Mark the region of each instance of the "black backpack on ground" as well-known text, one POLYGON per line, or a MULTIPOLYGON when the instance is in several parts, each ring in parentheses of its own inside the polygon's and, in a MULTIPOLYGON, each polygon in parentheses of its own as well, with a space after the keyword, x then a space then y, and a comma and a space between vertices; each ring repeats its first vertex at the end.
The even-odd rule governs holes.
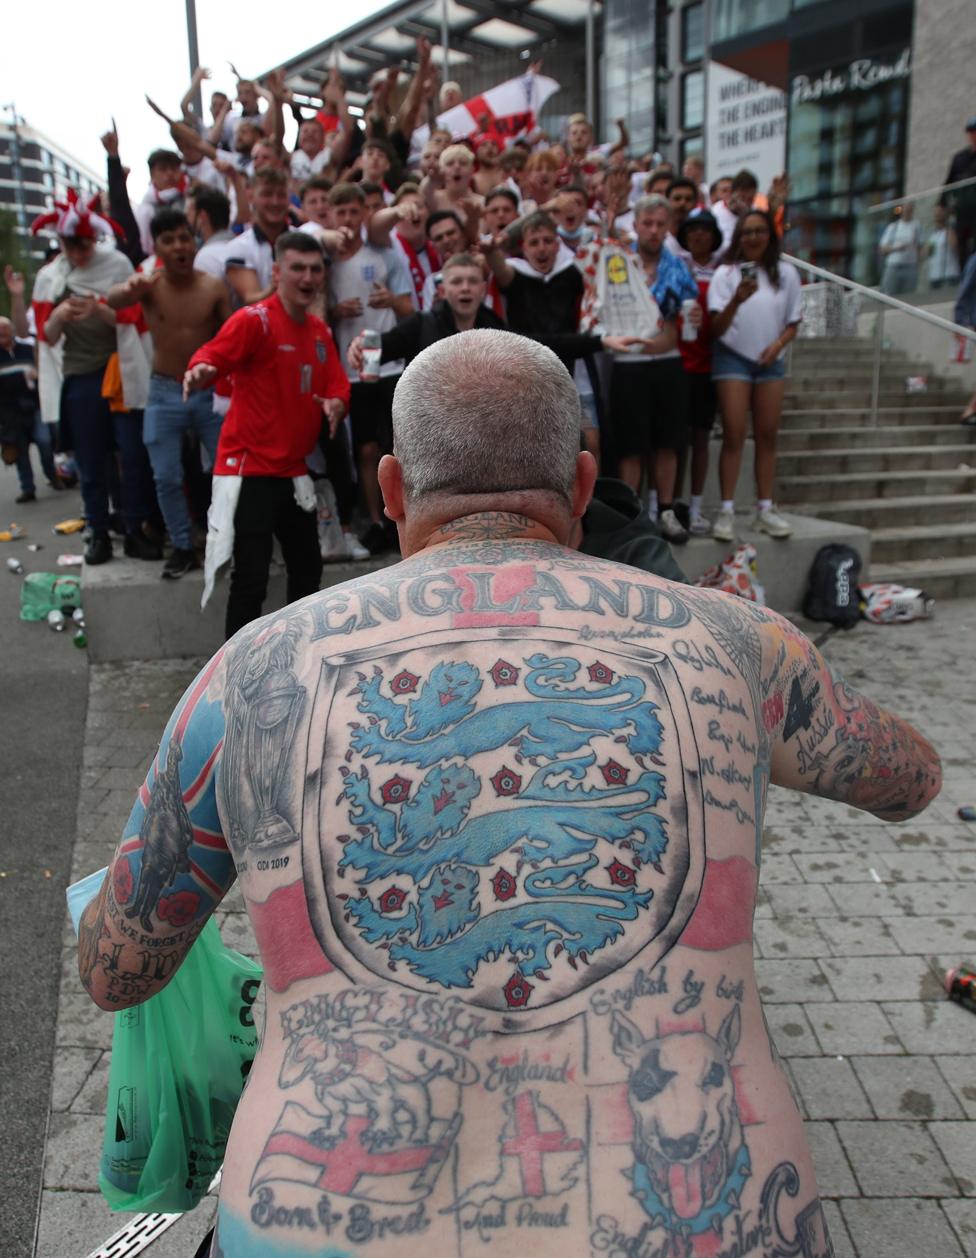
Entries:
POLYGON ((851 629, 861 619, 859 582, 862 566, 861 556, 852 546, 841 544, 828 544, 819 549, 812 563, 802 609, 807 618, 816 621, 824 621, 843 629, 851 629))

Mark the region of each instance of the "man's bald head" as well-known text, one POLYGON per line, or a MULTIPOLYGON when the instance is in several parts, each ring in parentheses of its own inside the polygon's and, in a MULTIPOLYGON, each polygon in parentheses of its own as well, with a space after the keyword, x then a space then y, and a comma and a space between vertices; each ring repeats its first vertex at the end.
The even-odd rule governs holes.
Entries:
POLYGON ((15 337, 14 326, 9 318, 0 316, 0 348, 9 349, 13 342, 15 337))
POLYGON ((500 330, 472 330, 438 341, 416 357, 400 378, 393 401, 394 452, 402 468, 405 497, 411 502, 433 495, 486 495, 520 491, 555 495, 569 503, 572 497, 580 437, 580 406, 575 384, 564 366, 548 348, 526 338, 500 330))

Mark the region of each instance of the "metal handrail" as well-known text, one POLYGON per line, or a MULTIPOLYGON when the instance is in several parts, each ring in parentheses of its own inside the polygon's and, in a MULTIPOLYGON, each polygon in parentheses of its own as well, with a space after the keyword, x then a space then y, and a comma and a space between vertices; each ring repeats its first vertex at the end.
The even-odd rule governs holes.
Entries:
POLYGON ((922 192, 907 195, 887 201, 880 202, 866 208, 867 214, 880 210, 895 208, 909 202, 914 202, 936 194, 941 195, 958 189, 976 184, 976 177, 966 177, 968 178, 944 185, 938 185, 922 192))
POLYGON ((949 320, 912 305, 890 295, 817 266, 784 252, 781 257, 799 269, 824 280, 838 284, 881 304, 897 309, 947 331, 976 342, 976 330, 959 325, 949 320))
POLYGON ((875 322, 872 389, 871 394, 871 425, 877 426, 879 404, 885 306, 898 310, 966 340, 976 342, 976 330, 962 326, 942 317, 907 303, 897 298, 844 277, 789 254, 783 253, 782 258, 808 274, 860 294, 881 306, 875 322))

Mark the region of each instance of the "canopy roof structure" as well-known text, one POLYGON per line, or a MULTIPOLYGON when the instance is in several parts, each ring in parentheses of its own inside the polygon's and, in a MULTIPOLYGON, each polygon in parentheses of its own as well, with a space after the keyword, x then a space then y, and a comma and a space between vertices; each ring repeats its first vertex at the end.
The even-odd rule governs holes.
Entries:
POLYGON ((362 107, 368 97, 370 80, 376 72, 397 64, 409 74, 416 68, 415 41, 422 35, 432 43, 434 61, 443 79, 452 78, 477 91, 488 85, 477 82, 479 67, 497 64, 498 54, 508 54, 512 75, 564 41, 583 42, 588 14, 601 12, 598 0, 521 0, 516 4, 503 0, 399 0, 282 64, 287 85, 298 95, 319 97, 322 83, 332 66, 337 63, 346 85, 350 105, 362 107))

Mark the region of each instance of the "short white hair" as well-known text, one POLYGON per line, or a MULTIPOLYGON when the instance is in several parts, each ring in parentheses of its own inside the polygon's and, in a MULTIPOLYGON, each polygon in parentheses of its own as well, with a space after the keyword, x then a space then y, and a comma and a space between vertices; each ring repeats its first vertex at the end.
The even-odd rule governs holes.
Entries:
POLYGON ((580 404, 574 381, 557 355, 539 343, 507 331, 488 329, 462 332, 434 343, 415 358, 398 381, 393 402, 394 452, 403 470, 404 493, 409 502, 434 494, 474 495, 520 491, 549 492, 571 501, 580 442, 580 404))
POLYGON ((670 214, 671 207, 667 198, 659 193, 645 195, 638 199, 632 208, 635 220, 640 217, 643 213, 662 209, 670 214))

